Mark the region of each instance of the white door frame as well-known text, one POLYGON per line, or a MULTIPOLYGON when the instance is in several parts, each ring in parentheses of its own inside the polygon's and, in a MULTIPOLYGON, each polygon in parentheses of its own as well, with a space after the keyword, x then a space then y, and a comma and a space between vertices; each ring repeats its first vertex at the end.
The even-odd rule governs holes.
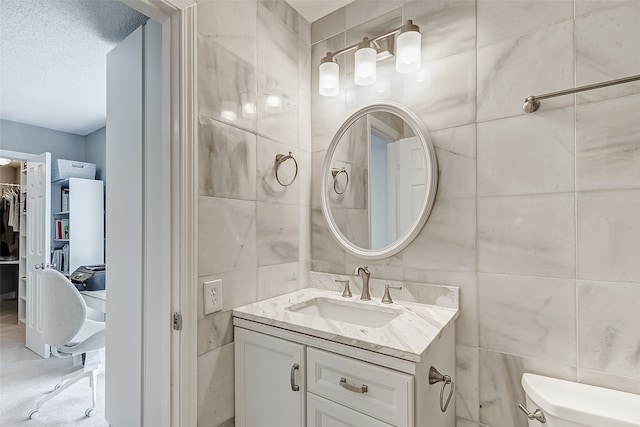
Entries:
POLYGON ((167 129, 171 153, 170 170, 165 172, 170 174, 172 262, 169 288, 162 291, 170 292, 171 312, 167 314, 168 323, 158 324, 144 323, 145 347, 143 351, 143 364, 157 357, 157 351, 167 351, 167 343, 171 349, 171 372, 161 372, 168 377, 160 383, 169 385, 168 393, 161 393, 162 400, 168 397, 171 401, 149 402, 141 395, 144 412, 170 406, 170 419, 167 424, 173 426, 196 426, 197 420, 197 247, 197 130, 196 65, 197 21, 195 0, 120 0, 163 25, 163 51, 170 58, 163 68, 164 87, 170 87, 169 94, 164 95, 164 102, 169 113, 169 125, 167 129), (148 332, 160 328, 170 327, 173 312, 182 313, 182 331, 172 331, 169 344, 163 340, 149 341, 148 337, 159 335, 148 332))

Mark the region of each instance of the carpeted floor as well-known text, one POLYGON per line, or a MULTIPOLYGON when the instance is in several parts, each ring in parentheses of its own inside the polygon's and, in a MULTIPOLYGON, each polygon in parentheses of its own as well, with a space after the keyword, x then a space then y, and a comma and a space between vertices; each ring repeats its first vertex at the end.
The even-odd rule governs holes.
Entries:
POLYGON ((71 426, 109 426, 104 417, 104 373, 98 376, 98 395, 97 414, 90 418, 84 416, 85 410, 91 406, 91 392, 88 379, 83 379, 50 401, 42 408, 40 418, 33 420, 28 419, 28 412, 35 407, 35 403, 54 387, 60 377, 77 369, 73 367, 71 359, 59 359, 52 357, 48 359, 43 359, 24 347, 24 325, 17 321, 16 301, 0 301, 0 427, 17 426, 33 427, 41 425, 66 427, 71 426))

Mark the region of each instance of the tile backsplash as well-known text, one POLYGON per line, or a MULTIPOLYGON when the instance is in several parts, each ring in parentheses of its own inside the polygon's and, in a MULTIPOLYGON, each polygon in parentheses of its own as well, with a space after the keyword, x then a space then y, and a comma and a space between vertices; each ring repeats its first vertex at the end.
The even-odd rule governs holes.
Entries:
POLYGON ((319 173, 327 147, 340 124, 357 109, 377 101, 393 101, 408 107, 424 122, 436 149, 439 166, 439 188, 431 217, 413 243, 392 258, 367 262, 372 272, 372 295, 381 298, 384 280, 406 283, 405 298, 448 298, 420 287, 419 282, 459 287, 461 317, 457 321, 457 426, 528 426, 516 405, 525 399, 519 378, 524 371, 640 393, 640 359, 637 355, 640 290, 640 115, 640 83, 545 100, 537 113, 525 114, 521 108, 524 97, 635 74, 640 67, 638 50, 640 5, 638 1, 358 0, 310 24, 283 0, 198 0, 199 195, 199 296, 203 280, 222 278, 224 311, 205 316, 199 300, 198 349, 198 426, 233 426, 233 340, 230 309, 307 286, 322 286, 313 270, 343 276, 364 262, 346 253, 329 234, 320 207, 319 173), (378 63, 378 77, 385 83, 383 92, 353 85, 353 55, 339 56, 341 87, 339 95, 328 99, 317 94, 319 58, 363 37, 398 25, 409 18, 421 27, 423 64, 418 75, 396 74, 393 61, 378 63), (283 188, 274 181, 274 155, 291 151, 299 163, 299 176, 292 186, 283 188), (276 110, 264 103, 278 98, 276 110))

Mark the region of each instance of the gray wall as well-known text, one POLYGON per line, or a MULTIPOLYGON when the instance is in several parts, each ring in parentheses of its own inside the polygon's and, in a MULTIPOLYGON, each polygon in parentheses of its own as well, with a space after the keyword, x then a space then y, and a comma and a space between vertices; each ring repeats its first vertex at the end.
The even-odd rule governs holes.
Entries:
MULTIPOLYGON (((638 302, 640 298, 640 155, 640 85, 632 84, 544 101, 539 112, 526 116, 521 107, 524 97, 632 75, 640 68, 637 46, 640 2, 535 1, 365 1, 359 0, 312 24, 312 137, 314 177, 318 174, 326 148, 341 122, 358 108, 381 99, 405 104, 425 121, 437 151, 440 178, 437 198, 430 219, 416 240, 396 257, 368 263, 374 277, 451 285, 461 287, 461 316, 457 322, 457 426, 527 427, 526 419, 516 407, 525 397, 519 381, 523 371, 640 393, 640 359, 638 355, 638 302), (344 59, 340 95, 328 99, 317 94, 317 65, 323 54, 398 25, 409 18, 422 27, 424 81, 396 73, 391 62, 378 64, 378 76, 389 83, 389 90, 380 94, 367 87, 355 87, 344 59)), ((311 250, 313 270, 346 274, 362 261, 346 254, 328 233, 320 208, 319 185, 313 185, 311 250)))
POLYGON ((87 152, 86 147, 86 138, 82 136, 25 124, 6 120, 0 119, 0 148, 6 150, 15 151, 33 154, 39 154, 47 151, 51 152, 53 160, 57 158, 81 161, 85 161, 87 152))
POLYGON ((96 179, 106 181, 106 126, 86 136, 86 161, 92 163, 96 163, 96 179))

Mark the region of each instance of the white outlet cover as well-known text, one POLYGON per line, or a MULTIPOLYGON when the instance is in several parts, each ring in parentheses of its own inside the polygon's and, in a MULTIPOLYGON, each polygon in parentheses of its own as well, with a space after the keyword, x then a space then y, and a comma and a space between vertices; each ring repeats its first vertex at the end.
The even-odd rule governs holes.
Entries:
POLYGON ((223 309, 222 280, 218 278, 217 280, 205 281, 203 285, 204 314, 206 315, 220 311, 223 309))

